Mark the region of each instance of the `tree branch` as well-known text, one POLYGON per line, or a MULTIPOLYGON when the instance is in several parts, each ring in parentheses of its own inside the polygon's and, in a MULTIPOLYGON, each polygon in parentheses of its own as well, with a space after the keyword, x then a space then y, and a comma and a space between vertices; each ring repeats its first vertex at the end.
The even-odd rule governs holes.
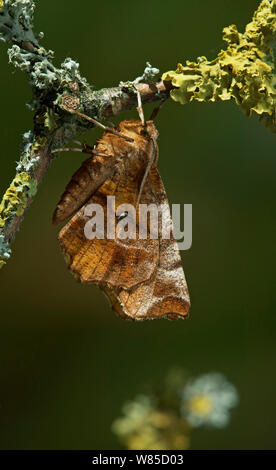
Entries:
POLYGON ((143 104, 164 99, 169 96, 170 85, 166 85, 162 82, 155 83, 159 70, 155 69, 148 64, 143 75, 133 82, 122 83, 117 87, 95 91, 79 73, 79 64, 71 59, 66 59, 58 70, 52 63, 53 51, 47 51, 39 45, 38 39, 43 37, 42 32, 36 37, 32 30, 34 6, 33 0, 8 0, 4 3, 0 0, 0 40, 14 43, 8 53, 10 62, 15 66, 28 74, 29 81, 33 91, 33 100, 28 106, 35 111, 34 130, 24 133, 23 149, 15 177, 3 197, 0 207, 0 268, 6 263, 11 253, 10 246, 29 206, 35 197, 37 190, 55 155, 51 152, 56 148, 63 147, 77 135, 94 126, 73 115, 72 111, 77 110, 99 119, 104 119, 137 106, 137 89, 139 90, 143 104), (149 83, 139 83, 142 79, 149 83))
POLYGON ((170 95, 174 100, 184 104, 194 100, 205 102, 234 99, 239 106, 249 115, 254 111, 260 115, 271 130, 276 131, 276 118, 275 109, 276 99, 274 57, 271 45, 276 35, 276 0, 263 0, 243 34, 239 33, 235 25, 224 29, 224 38, 228 45, 227 49, 220 52, 215 60, 209 61, 203 56, 195 62, 186 61, 186 66, 179 65, 176 71, 170 71, 163 74, 161 82, 158 78, 159 72, 148 63, 142 76, 133 81, 123 82, 117 87, 94 91, 85 78, 80 75, 78 63, 67 57, 58 69, 53 64, 54 53, 40 46, 39 40, 43 38, 43 33, 35 35, 32 29, 33 17, 35 5, 34 0, 0 0, 0 40, 13 44, 8 53, 10 62, 22 71, 26 72, 33 92, 33 100, 28 106, 34 113, 34 129, 25 133, 21 157, 16 169, 15 177, 5 194, 0 205, 0 268, 6 263, 11 253, 10 246, 21 223, 54 156, 51 151, 63 147, 77 135, 94 126, 77 116, 74 111, 102 120, 137 106, 137 88, 144 103, 166 99, 170 95))

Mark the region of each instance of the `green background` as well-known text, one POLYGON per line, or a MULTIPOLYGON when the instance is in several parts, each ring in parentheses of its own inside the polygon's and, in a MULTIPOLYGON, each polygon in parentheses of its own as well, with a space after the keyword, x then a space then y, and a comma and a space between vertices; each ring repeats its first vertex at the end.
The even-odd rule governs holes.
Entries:
MULTIPOLYGON (((79 167, 82 157, 78 154, 64 153, 52 165, 16 239, 13 256, 1 275, 0 356, 0 448, 5 449, 45 449, 120 448, 110 429, 111 421, 119 415, 121 405, 142 389, 143 383, 160 376, 173 366, 181 366, 194 375, 219 370, 236 386, 240 394, 240 405, 233 413, 231 423, 224 431, 199 429, 192 436, 192 449, 259 449, 275 448, 275 342, 276 338, 275 239, 275 175, 276 169, 275 138, 255 117, 247 119, 233 103, 179 105, 169 101, 155 120, 160 136, 160 170, 171 203, 193 203, 193 247, 182 256, 192 302, 191 318, 185 321, 170 322, 165 320, 140 323, 125 322, 115 316, 106 299, 96 287, 79 285, 67 270, 57 242, 58 228, 51 226, 51 216, 59 197, 72 174, 79 167)), ((44 46, 56 50, 56 65, 68 55, 81 63, 81 72, 97 89, 135 78, 143 72, 146 59, 163 71, 175 68, 177 62, 203 55, 213 59, 223 45, 221 31, 223 27, 235 22, 242 31, 259 2, 252 0, 204 0, 161 2, 156 0, 133 2, 125 0, 99 2, 66 0, 58 1, 38 2, 35 19, 36 30, 45 32, 44 46)), ((6 46, 1 44, 0 70, 1 130, 1 194, 13 178, 22 134, 32 127, 32 115, 24 105, 31 97, 26 77, 7 63, 6 46)), ((120 115, 115 121, 136 116, 135 110, 120 115)), ((91 144, 101 132, 93 131, 88 137, 91 144)), ((145 112, 148 117, 152 107, 146 106, 145 112)))

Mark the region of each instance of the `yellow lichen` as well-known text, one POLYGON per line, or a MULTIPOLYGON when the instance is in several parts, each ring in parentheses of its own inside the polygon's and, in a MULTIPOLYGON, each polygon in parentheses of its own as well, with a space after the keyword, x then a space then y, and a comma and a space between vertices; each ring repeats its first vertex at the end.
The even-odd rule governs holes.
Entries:
POLYGON ((57 128, 56 120, 60 117, 54 112, 54 110, 53 109, 48 107, 45 105, 43 105, 40 110, 38 114, 37 112, 36 119, 36 123, 41 125, 51 131, 57 128))
POLYGON ((194 101, 207 102, 222 101, 234 99, 244 112, 249 115, 254 112, 263 117, 270 129, 276 132, 275 116, 276 94, 276 84, 273 52, 270 44, 276 32, 276 6, 275 1, 271 2, 264 0, 254 14, 252 22, 247 25, 244 34, 239 33, 235 24, 223 29, 223 39, 227 42, 228 46, 226 50, 222 50, 214 61, 208 61, 206 57, 199 57, 196 62, 186 61, 185 65, 178 64, 176 71, 168 71, 162 75, 163 81, 170 82, 174 89, 170 91, 172 99, 183 104, 194 101))
POLYGON ((45 145, 47 141, 47 137, 43 136, 38 136, 32 146, 32 148, 33 152, 34 152, 38 151, 41 147, 45 145))
POLYGON ((0 260, 0 269, 6 265, 6 262, 2 260, 0 260))
POLYGON ((45 119, 44 123, 45 127, 52 131, 57 128, 56 119, 60 118, 59 117, 54 111, 52 108, 48 108, 48 106, 45 115, 45 119))
POLYGON ((22 172, 17 175, 12 182, 10 186, 4 195, 0 207, 0 228, 4 227, 7 221, 14 215, 19 216, 23 215, 25 209, 27 204, 28 198, 34 196, 36 192, 37 188, 37 183, 27 172, 22 172))

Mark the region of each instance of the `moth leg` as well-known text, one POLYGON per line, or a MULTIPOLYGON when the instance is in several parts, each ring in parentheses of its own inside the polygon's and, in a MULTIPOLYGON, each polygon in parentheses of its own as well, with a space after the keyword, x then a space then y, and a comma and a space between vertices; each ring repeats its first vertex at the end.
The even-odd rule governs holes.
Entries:
POLYGON ((103 153, 97 152, 94 147, 91 146, 86 143, 82 143, 74 140, 73 142, 80 146, 81 148, 74 147, 60 148, 56 149, 51 152, 52 154, 66 151, 67 152, 71 151, 72 152, 79 152, 90 155, 97 156, 101 156, 106 157, 107 155, 103 153))
POLYGON ((158 114, 161 109, 167 101, 168 99, 168 97, 164 98, 166 99, 162 99, 162 100, 158 106, 154 108, 150 117, 150 120, 154 120, 158 114))
POLYGON ((104 153, 98 152, 95 147, 96 146, 91 146, 86 143, 79 144, 83 147, 81 151, 86 154, 94 156, 100 156, 107 157, 108 155, 104 153))
POLYGON ((158 161, 159 157, 159 148, 156 142, 154 140, 153 142, 155 149, 155 155, 154 164, 157 166, 158 161))
POLYGON ((80 148, 59 148, 57 149, 56 149, 51 152, 52 154, 66 151, 69 152, 67 151, 76 152, 82 152, 84 151, 80 148))
POLYGON ((85 148, 86 144, 84 144, 77 140, 75 140, 71 141, 80 147, 82 148, 75 147, 71 147, 61 148, 55 149, 51 151, 52 154, 61 152, 66 151, 79 152, 83 152, 84 148, 85 148))
POLYGON ((136 89, 138 105, 137 108, 136 107, 138 113, 143 126, 145 126, 145 119, 142 104, 141 95, 138 89, 135 87, 136 89))
POLYGON ((108 127, 111 128, 115 128, 116 126, 112 121, 108 120, 105 119, 106 124, 108 124, 108 127))
POLYGON ((74 111, 73 113, 82 118, 87 120, 97 126, 103 129, 104 131, 109 132, 117 136, 121 137, 130 142, 131 142, 135 141, 133 139, 118 132, 112 128, 104 125, 95 119, 91 117, 77 111, 74 111))

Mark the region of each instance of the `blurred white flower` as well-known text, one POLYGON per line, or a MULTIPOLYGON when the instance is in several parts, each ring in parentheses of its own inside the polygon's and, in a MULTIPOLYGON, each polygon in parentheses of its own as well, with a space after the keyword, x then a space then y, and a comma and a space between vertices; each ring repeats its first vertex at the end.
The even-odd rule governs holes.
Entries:
POLYGON ((182 414, 193 427, 198 427, 204 425, 212 427, 223 428, 229 423, 230 417, 230 409, 236 406, 239 400, 238 393, 235 387, 220 373, 208 373, 210 374, 205 374, 189 382, 185 387, 182 393, 182 404, 181 408, 182 414))

